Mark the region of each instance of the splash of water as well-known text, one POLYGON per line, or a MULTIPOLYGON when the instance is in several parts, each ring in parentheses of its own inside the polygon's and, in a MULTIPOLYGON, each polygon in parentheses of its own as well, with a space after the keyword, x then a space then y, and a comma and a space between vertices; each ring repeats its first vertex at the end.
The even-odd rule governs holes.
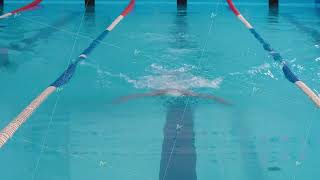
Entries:
POLYGON ((247 72, 252 75, 259 74, 263 74, 272 78, 272 79, 276 79, 277 81, 277 79, 274 75, 270 69, 271 67, 271 65, 267 63, 265 63, 261 65, 256 67, 253 67, 249 70, 247 72))
POLYGON ((120 76, 122 78, 132 85, 138 89, 146 88, 155 89, 165 89, 169 88, 174 89, 182 89, 205 88, 211 88, 215 89, 219 88, 223 80, 222 76, 212 80, 197 76, 194 75, 190 72, 195 66, 185 65, 182 67, 174 69, 167 69, 161 65, 155 64, 151 64, 152 74, 140 77, 133 79, 126 75, 121 73, 120 76))

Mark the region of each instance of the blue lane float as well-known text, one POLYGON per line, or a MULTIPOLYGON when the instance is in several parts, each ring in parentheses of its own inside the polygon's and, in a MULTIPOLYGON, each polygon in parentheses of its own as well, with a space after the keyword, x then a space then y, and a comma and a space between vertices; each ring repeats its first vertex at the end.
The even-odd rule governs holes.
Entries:
POLYGON ((101 33, 90 45, 89 47, 85 49, 81 55, 74 61, 70 64, 66 70, 46 89, 35 99, 31 103, 14 119, 3 129, 1 130, 0 135, 0 148, 2 148, 5 143, 11 138, 21 125, 27 121, 28 119, 43 102, 53 93, 60 87, 68 83, 73 76, 75 72, 77 66, 80 62, 85 60, 89 54, 93 51, 106 36, 110 32, 120 23, 122 19, 130 13, 134 7, 135 3, 135 0, 131 0, 129 4, 121 14, 108 26, 106 30, 101 33))
POLYGON ((238 18, 249 30, 258 41, 262 44, 264 49, 270 54, 275 61, 281 64, 284 75, 287 80, 293 83, 309 97, 314 103, 319 109, 320 107, 320 99, 318 95, 302 81, 293 73, 286 62, 279 53, 274 50, 269 43, 266 42, 262 37, 253 27, 241 14, 237 8, 235 6, 232 1, 233 0, 227 0, 227 2, 230 8, 233 12, 238 18))
POLYGON ((290 69, 286 63, 284 63, 282 56, 281 57, 280 53, 276 52, 271 48, 270 44, 267 43, 255 30, 256 29, 250 29, 250 31, 255 37, 263 46, 264 49, 269 52, 271 56, 272 56, 274 60, 280 63, 283 63, 282 70, 287 80, 293 83, 300 81, 297 77, 290 69))

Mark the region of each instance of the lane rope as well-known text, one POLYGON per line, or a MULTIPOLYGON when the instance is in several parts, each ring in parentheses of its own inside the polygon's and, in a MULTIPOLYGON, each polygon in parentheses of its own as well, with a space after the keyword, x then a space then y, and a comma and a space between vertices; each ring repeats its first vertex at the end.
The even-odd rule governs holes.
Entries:
MULTIPOLYGON (((45 150, 45 146, 47 139, 48 133, 49 135, 49 130, 51 127, 53 123, 55 113, 60 99, 61 91, 57 91, 57 96, 55 104, 51 113, 51 116, 48 124, 47 125, 46 131, 42 139, 42 143, 41 147, 42 147, 40 151, 39 156, 36 162, 35 167, 32 174, 32 180, 34 180, 38 171, 39 166, 42 155, 45 150)), ((78 29, 76 32, 76 34, 74 36, 74 42, 70 52, 70 54, 68 58, 68 63, 66 67, 68 67, 72 61, 72 55, 73 53, 78 40, 78 36, 80 32, 84 20, 85 14, 86 13, 83 13, 78 29)), ((85 8, 87 5, 86 3, 86 5, 85 8)))
POLYGON ((130 13, 134 7, 135 3, 135 0, 130 0, 129 5, 125 9, 95 40, 93 40, 89 47, 84 50, 77 59, 70 63, 66 70, 48 87, 36 98, 32 102, 14 119, 3 129, 0 132, 0 148, 2 148, 5 143, 10 139, 22 124, 26 122, 28 119, 43 102, 53 93, 59 88, 63 86, 68 83, 73 76, 75 72, 76 68, 78 64, 86 59, 90 54, 100 43, 108 34, 110 32, 120 23, 122 19, 130 13))
POLYGON ((19 13, 24 11, 31 10, 37 6, 43 1, 41 0, 34 0, 34 1, 18 9, 12 11, 8 13, 1 15, 0 18, 1 19, 7 18, 11 16, 19 13))
POLYGON ((293 83, 309 97, 314 103, 317 107, 318 108, 320 108, 320 99, 318 95, 309 87, 292 72, 289 66, 279 53, 274 50, 269 43, 266 42, 262 37, 253 27, 241 14, 240 12, 235 6, 232 1, 233 0, 227 0, 227 2, 230 8, 233 12, 238 18, 249 30, 253 35, 263 46, 264 50, 266 50, 272 57, 275 61, 280 63, 282 67, 281 66, 284 75, 286 79, 292 83, 293 83))

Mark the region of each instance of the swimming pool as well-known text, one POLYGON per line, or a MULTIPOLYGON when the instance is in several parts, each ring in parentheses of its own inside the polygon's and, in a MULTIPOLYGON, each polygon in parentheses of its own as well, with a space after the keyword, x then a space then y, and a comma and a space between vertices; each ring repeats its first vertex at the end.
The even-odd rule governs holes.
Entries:
MULTIPOLYGON (((294 85, 286 81, 279 66, 235 17, 224 2, 219 1, 212 3, 190 3, 187 12, 177 10, 174 3, 137 3, 134 11, 115 28, 85 62, 81 63, 71 82, 51 96, 18 131, 0 152, 0 167, 3 179, 74 179, 78 180, 87 179, 227 179, 255 180, 260 179, 296 179, 313 180, 318 174, 319 159, 317 155, 320 146, 317 134, 319 111, 294 85), (218 96, 233 104, 227 106, 202 98, 176 98, 168 96, 138 98, 122 103, 112 103, 118 98, 134 94, 151 92, 163 88, 189 89, 199 93, 218 96), (179 131, 180 138, 176 138, 176 124, 183 125, 179 131), (173 143, 178 147, 171 153, 173 143)), ((82 4, 72 3, 43 3, 40 8, 0 22, 0 40, 1 48, 7 50, 8 57, 4 57, 0 64, 1 99, 0 104, 0 128, 4 127, 35 97, 63 72, 70 60, 75 59, 125 7, 127 2, 103 3, 97 5, 95 11, 84 14, 82 4)), ((320 11, 311 4, 281 4, 279 12, 269 10, 265 4, 251 3, 239 3, 238 7, 241 12, 282 56, 288 61, 294 72, 310 86, 319 92, 320 11)), ((22 5, 13 3, 6 6, 5 11, 22 5)))

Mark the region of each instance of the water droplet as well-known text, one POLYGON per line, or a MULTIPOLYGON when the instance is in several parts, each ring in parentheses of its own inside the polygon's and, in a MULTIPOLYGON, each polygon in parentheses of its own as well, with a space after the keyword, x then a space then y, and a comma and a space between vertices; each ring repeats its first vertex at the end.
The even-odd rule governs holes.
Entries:
POLYGON ((134 51, 134 55, 137 56, 141 53, 138 49, 135 49, 134 51))
POLYGON ((296 166, 300 166, 302 163, 298 161, 295 162, 296 166))
POLYGON ((212 12, 210 17, 211 19, 216 17, 217 15, 216 14, 212 12))
POLYGON ((101 167, 105 167, 107 163, 108 162, 104 161, 100 160, 99 165, 101 167))

